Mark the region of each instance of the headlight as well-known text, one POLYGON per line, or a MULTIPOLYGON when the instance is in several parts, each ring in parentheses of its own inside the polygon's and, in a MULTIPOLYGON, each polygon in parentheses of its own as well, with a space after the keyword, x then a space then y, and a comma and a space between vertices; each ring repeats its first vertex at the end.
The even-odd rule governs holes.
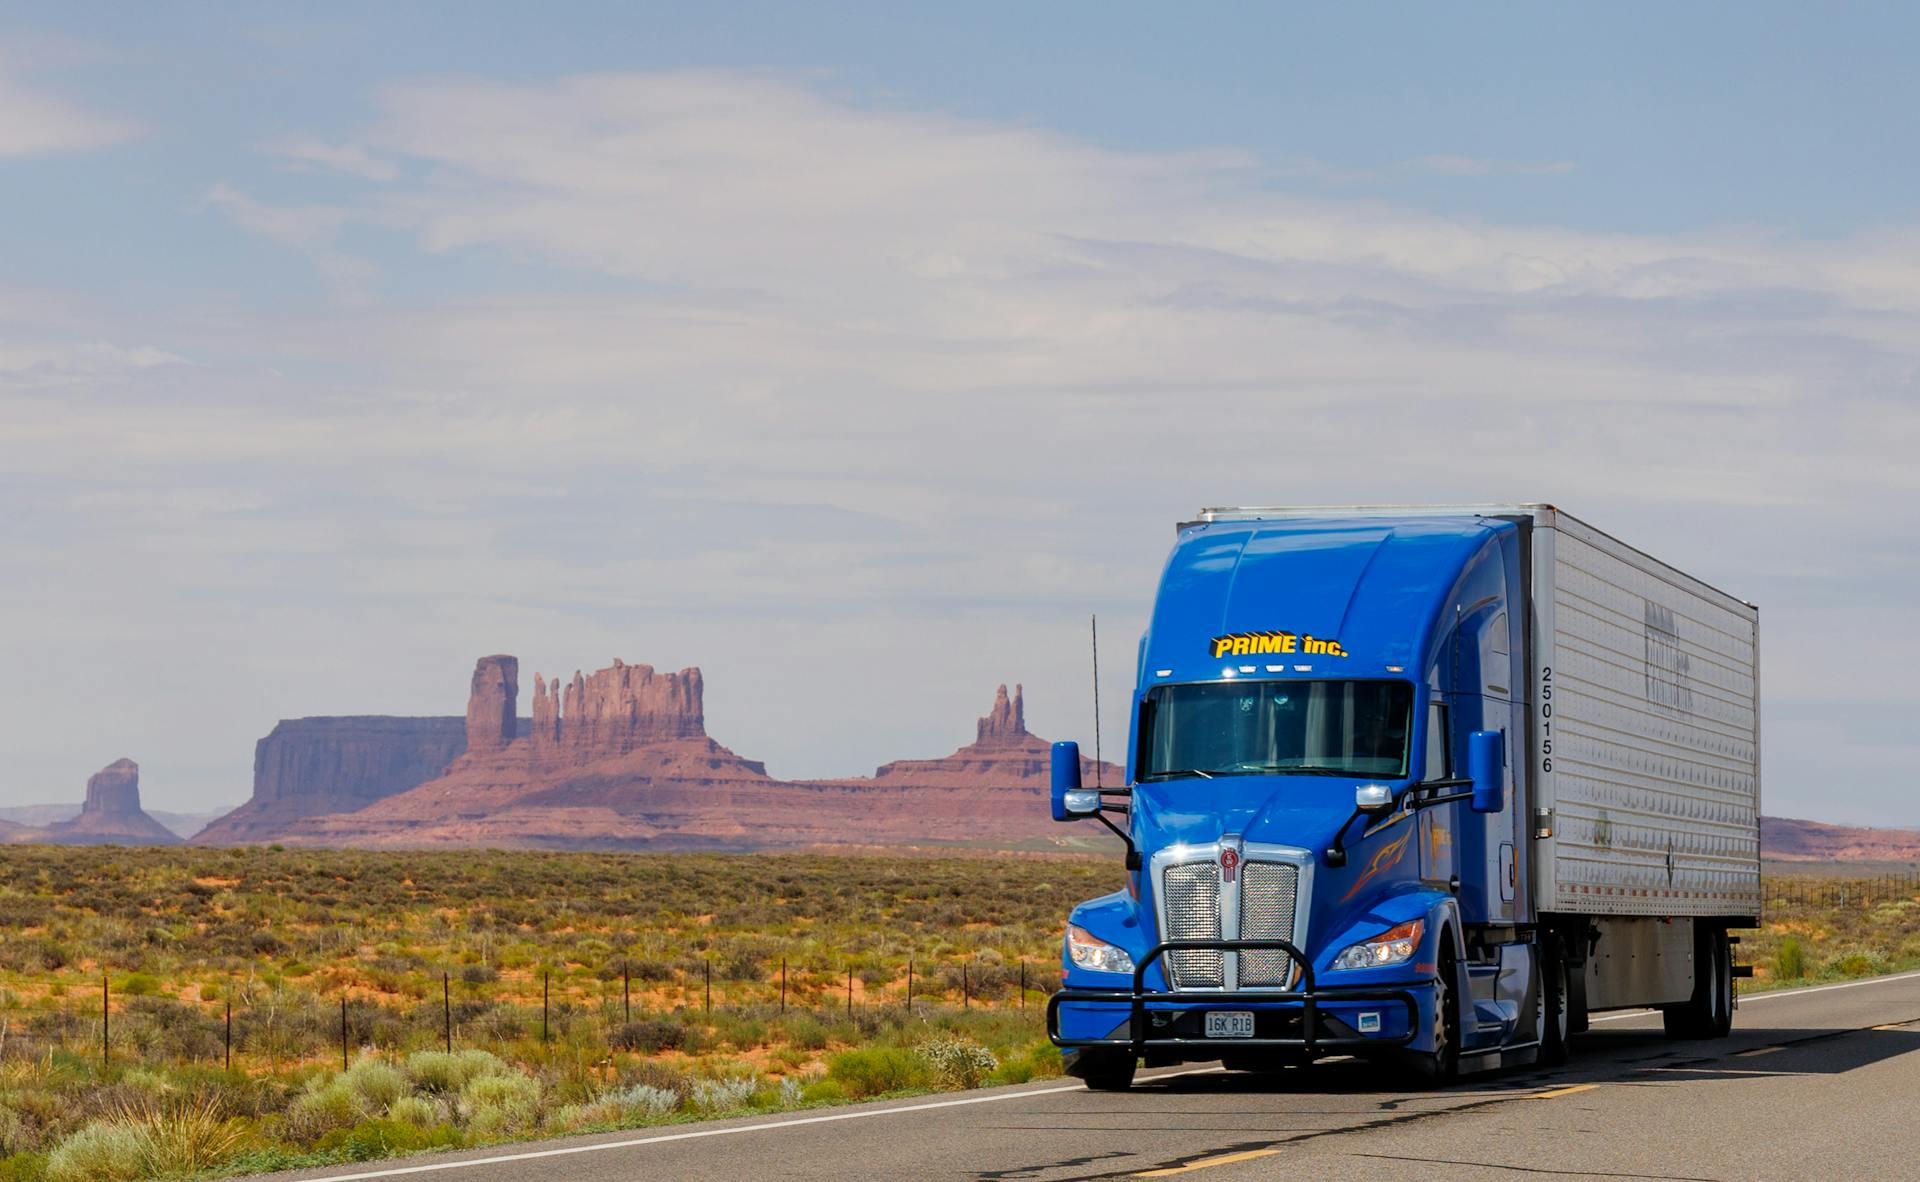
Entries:
POLYGON ((1080 968, 1098 971, 1131 974, 1135 968, 1128 951, 1098 938, 1076 925, 1068 924, 1066 932, 1066 945, 1069 958, 1074 965, 1080 968))
POLYGON ((1343 950, 1334 959, 1330 968, 1338 970, 1373 968, 1402 964, 1410 960, 1418 950, 1425 922, 1417 919, 1398 925, 1343 950))

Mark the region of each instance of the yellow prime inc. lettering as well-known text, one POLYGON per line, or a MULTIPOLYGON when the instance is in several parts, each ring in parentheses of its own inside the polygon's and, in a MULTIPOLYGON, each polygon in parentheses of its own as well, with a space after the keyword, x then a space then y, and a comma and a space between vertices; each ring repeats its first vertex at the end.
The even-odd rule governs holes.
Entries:
POLYGON ((1287 631, 1272 630, 1249 633, 1239 633, 1213 637, 1209 643, 1210 656, 1215 659, 1227 657, 1305 653, 1334 656, 1347 656, 1337 641, 1316 639, 1287 631))

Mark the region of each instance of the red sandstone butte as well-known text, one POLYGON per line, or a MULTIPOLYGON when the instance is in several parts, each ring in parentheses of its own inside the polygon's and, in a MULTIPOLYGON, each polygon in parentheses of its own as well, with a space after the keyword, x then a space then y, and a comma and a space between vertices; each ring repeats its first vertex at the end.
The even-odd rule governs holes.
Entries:
POLYGON ((441 775, 467 748, 466 719, 459 717, 344 716, 281 720, 256 746, 251 799, 193 835, 194 844, 223 845, 274 841, 293 824, 307 817, 353 811, 441 775))
POLYGON ((145 813, 141 807, 138 788, 139 768, 133 760, 123 758, 112 763, 90 778, 81 812, 71 820, 50 825, 34 839, 59 844, 170 845, 179 843, 181 839, 145 813))
POLYGON ((495 655, 479 658, 472 676, 466 719, 467 750, 471 753, 483 753, 501 750, 515 739, 518 680, 518 660, 511 655, 495 655))

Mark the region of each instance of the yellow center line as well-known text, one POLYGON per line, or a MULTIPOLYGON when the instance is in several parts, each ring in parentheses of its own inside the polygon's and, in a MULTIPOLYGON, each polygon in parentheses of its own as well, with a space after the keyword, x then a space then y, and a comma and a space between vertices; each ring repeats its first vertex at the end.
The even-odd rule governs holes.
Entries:
POLYGON ((1593 1083, 1584 1083, 1536 1094, 1530 1098, 1539 1099, 1557 1098, 1593 1090, 1602 1085, 1593 1083))
POLYGON ((1773 1053, 1787 1049, 1782 1046, 1775 1045, 1752 1049, 1736 1053, 1735 1057, 1756 1057, 1773 1053))
POLYGON ((1202 1169, 1248 1161, 1279 1154, 1281 1150, 1268 1148, 1233 1153, 1198 1159, 1179 1166, 1160 1168, 1137 1173, 1132 1176, 1143 1178, 1168 1177, 1202 1169))

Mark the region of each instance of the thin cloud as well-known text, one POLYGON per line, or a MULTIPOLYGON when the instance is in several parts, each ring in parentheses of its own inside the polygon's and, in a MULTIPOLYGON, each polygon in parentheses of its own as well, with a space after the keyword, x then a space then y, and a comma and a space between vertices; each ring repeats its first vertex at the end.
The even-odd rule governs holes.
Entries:
POLYGON ((4 60, 0 60, 0 159, 97 150, 127 142, 142 133, 139 125, 131 120, 94 112, 28 83, 4 60))
POLYGON ((379 158, 361 146, 334 144, 311 138, 300 138, 266 145, 265 151, 283 160, 290 171, 345 176, 368 181, 391 181, 399 175, 399 169, 390 161, 379 158))
POLYGON ((1507 161, 1446 154, 1424 156, 1407 161, 1400 167, 1405 171, 1435 176, 1459 177, 1512 176, 1563 176, 1576 172, 1576 165, 1569 161, 1545 161, 1541 162, 1507 161))

